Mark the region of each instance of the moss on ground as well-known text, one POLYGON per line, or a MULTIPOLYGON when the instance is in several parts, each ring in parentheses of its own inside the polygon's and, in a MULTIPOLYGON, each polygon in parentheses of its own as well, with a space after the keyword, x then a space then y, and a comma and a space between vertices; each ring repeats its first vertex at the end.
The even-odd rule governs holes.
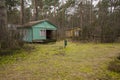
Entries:
POLYGON ((52 44, 29 44, 25 46, 30 46, 33 48, 28 47, 26 50, 26 48, 19 51, 14 52, 14 54, 0 57, 0 80, 119 80, 120 78, 120 73, 115 72, 108 70, 109 63, 112 61, 114 61, 114 58, 117 57, 118 53, 120 53, 120 44, 104 44, 84 43, 76 43, 68 42, 68 45, 65 49, 64 46, 63 41, 52 44))

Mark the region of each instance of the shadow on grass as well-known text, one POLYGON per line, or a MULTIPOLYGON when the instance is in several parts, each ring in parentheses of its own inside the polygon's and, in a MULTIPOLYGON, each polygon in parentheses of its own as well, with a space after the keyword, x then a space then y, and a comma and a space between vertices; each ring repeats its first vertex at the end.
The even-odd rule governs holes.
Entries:
POLYGON ((5 56, 15 54, 13 53, 17 50, 0 50, 0 56, 5 56))
POLYGON ((54 44, 58 41, 53 39, 51 40, 47 39, 49 40, 44 40, 40 42, 38 41, 30 42, 32 43, 27 42, 25 43, 32 44, 54 44))
POLYGON ((33 49, 34 51, 35 47, 33 46, 27 46, 29 45, 22 47, 23 48, 14 49, 10 49, 0 50, 0 54, 1 58, 3 56, 10 56, 16 54, 20 54, 22 50, 23 51, 30 53, 33 49))
POLYGON ((14 63, 18 61, 22 61, 26 59, 32 51, 33 50, 35 49, 31 46, 25 46, 20 49, 15 49, 17 50, 13 49, 15 50, 10 49, 4 50, 0 50, 0 66, 2 66, 4 64, 9 64, 14 63))

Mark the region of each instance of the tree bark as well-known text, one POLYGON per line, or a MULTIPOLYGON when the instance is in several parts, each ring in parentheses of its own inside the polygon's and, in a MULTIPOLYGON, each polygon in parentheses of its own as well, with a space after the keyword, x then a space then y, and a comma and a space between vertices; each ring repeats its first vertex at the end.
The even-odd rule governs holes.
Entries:
POLYGON ((33 9, 34 11, 33 14, 34 12, 33 16, 34 20, 33 18, 34 21, 38 20, 38 3, 37 2, 39 1, 36 0, 31 1, 33 2, 33 9))
POLYGON ((24 0, 21 0, 21 7, 20 18, 20 22, 22 26, 24 23, 24 0))
POLYGON ((0 0, 0 48, 4 45, 2 44, 4 40, 5 42, 5 40, 7 36, 6 37, 7 31, 7 14, 5 4, 5 0, 0 0))

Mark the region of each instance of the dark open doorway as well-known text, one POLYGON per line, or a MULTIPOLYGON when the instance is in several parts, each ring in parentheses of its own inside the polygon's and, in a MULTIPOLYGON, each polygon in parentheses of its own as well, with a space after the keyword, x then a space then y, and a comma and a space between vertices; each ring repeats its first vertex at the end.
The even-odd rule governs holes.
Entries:
POLYGON ((46 30, 46 38, 48 39, 52 39, 52 30, 46 30))

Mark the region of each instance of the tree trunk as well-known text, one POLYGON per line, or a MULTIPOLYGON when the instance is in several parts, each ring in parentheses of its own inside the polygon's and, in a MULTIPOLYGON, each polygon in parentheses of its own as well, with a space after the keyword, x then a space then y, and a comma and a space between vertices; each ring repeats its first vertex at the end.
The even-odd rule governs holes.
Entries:
POLYGON ((0 48, 2 48, 2 46, 4 46, 3 42, 4 44, 6 37, 7 39, 7 14, 5 4, 5 0, 0 0, 0 48))
POLYGON ((34 15, 33 13, 33 19, 34 21, 38 20, 38 3, 37 2, 39 1, 36 0, 31 1, 33 2, 33 7, 34 13, 33 11, 34 15))
POLYGON ((24 23, 24 0, 21 0, 21 7, 20 20, 22 26, 24 23))
POLYGON ((82 7, 82 3, 81 1, 80 8, 80 22, 81 34, 82 39, 83 37, 83 20, 82 7))

